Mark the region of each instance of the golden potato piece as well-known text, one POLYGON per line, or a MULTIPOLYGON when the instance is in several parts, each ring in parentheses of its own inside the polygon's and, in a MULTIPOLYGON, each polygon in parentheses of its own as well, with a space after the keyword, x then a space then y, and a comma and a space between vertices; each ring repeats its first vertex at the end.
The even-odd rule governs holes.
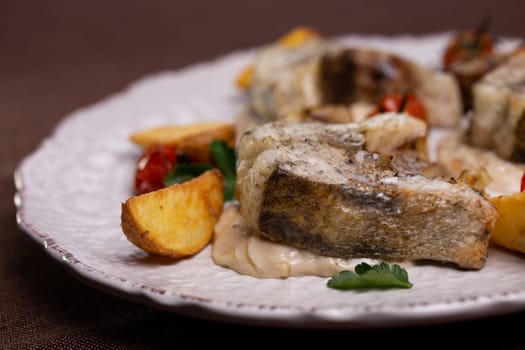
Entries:
POLYGON ((299 26, 294 28, 288 32, 277 41, 278 45, 286 47, 294 47, 299 46, 308 41, 319 38, 321 36, 318 31, 312 28, 304 26, 299 26))
POLYGON ((140 248, 150 253, 177 258, 181 258, 195 254, 205 247, 212 240, 214 227, 222 211, 224 201, 223 196, 223 178, 220 172, 215 169, 206 172, 196 178, 181 184, 177 184, 152 192, 137 196, 132 196, 122 204, 121 227, 128 240, 140 248))
POLYGON ((157 127, 143 130, 134 133, 130 135, 130 140, 141 147, 146 148, 154 144, 160 144, 173 145, 180 151, 186 154, 196 161, 201 162, 209 162, 209 145, 214 140, 218 140, 225 141, 229 146, 233 147, 235 143, 235 127, 233 123, 227 122, 201 122, 187 125, 178 125, 157 127))
POLYGON ((525 253, 525 192, 521 192, 510 195, 505 195, 491 198, 491 201, 498 211, 499 217, 492 235, 492 240, 497 244, 509 249, 525 253))
POLYGON ((250 88, 252 81, 253 77, 254 69, 253 65, 248 65, 250 66, 247 66, 241 71, 236 80, 236 83, 238 87, 244 90, 248 90, 250 88))

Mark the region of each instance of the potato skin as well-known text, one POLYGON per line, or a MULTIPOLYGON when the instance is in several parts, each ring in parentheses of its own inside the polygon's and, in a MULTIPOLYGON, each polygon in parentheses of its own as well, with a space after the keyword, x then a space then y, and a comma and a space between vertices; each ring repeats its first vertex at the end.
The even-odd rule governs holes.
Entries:
POLYGON ((121 228, 128 240, 138 247, 150 253, 175 258, 182 258, 196 254, 210 242, 213 236, 214 227, 222 211, 224 202, 223 183, 223 178, 219 170, 215 169, 206 172, 192 180, 141 195, 128 198, 122 205, 121 220, 121 228))
POLYGON ((210 161, 210 157, 209 146, 212 141, 217 140, 226 142, 229 146, 233 147, 235 143, 235 127, 233 123, 225 122, 202 122, 186 125, 170 125, 152 128, 138 131, 130 135, 130 140, 145 149, 155 144, 173 145, 180 151, 196 161, 206 163, 210 161))
POLYGON ((491 198, 491 201, 498 211, 499 215, 495 228, 492 234, 492 241, 499 245, 525 254, 525 192, 518 193, 491 198))

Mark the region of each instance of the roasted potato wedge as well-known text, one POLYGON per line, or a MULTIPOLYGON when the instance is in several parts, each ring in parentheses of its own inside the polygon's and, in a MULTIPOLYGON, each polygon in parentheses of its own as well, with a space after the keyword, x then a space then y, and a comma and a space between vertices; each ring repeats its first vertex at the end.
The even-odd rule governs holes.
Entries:
POLYGON ((492 240, 497 244, 509 249, 525 253, 525 192, 522 192, 513 194, 495 197, 491 198, 491 201, 498 211, 499 217, 492 235, 492 240))
POLYGON ((128 240, 140 248, 150 253, 176 258, 180 258, 194 255, 206 246, 212 240, 214 227, 222 211, 224 201, 223 186, 223 179, 220 171, 215 169, 206 172, 192 180, 180 184, 176 184, 156 191, 137 196, 132 196, 122 204, 121 227, 128 240))
POLYGON ((209 152, 209 144, 214 140, 221 140, 233 147, 235 143, 235 127, 233 123, 227 122, 201 122, 187 125, 178 125, 157 127, 143 130, 134 133, 130 135, 130 140, 141 147, 146 148, 154 144, 160 144, 173 145, 180 151, 186 154, 196 161, 201 162, 209 162, 210 153, 209 152))

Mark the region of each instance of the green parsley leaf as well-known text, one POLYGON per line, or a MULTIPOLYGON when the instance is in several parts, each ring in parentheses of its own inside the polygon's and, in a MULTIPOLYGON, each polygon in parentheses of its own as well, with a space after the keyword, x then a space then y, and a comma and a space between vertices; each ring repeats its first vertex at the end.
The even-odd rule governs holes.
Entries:
POLYGON ((234 198, 234 194, 236 181, 236 177, 235 175, 231 176, 225 175, 224 178, 224 196, 225 200, 231 200, 234 198))
POLYGON ((331 288, 343 290, 360 289, 378 289, 401 288, 411 288, 413 284, 409 282, 407 271, 403 268, 396 264, 393 264, 391 268, 387 263, 383 262, 372 266, 366 263, 359 264, 355 267, 354 272, 347 270, 342 271, 338 274, 331 277, 327 282, 327 286, 331 288))
POLYGON ((186 181, 190 180, 198 176, 206 171, 214 168, 211 164, 193 163, 181 163, 177 164, 174 171, 170 173, 168 173, 164 181, 164 185, 168 186, 172 185, 176 183, 182 183, 186 181))
POLYGON ((460 44, 460 47, 463 49, 471 51, 475 53, 481 50, 481 42, 480 44, 479 40, 470 40, 472 41, 467 41, 460 44))
POLYGON ((236 158, 235 149, 228 146, 225 142, 215 140, 210 143, 210 153, 213 164, 193 163, 187 161, 175 164, 175 170, 166 175, 164 182, 165 187, 177 183, 182 183, 192 179, 200 175, 206 171, 218 167, 222 174, 224 179, 224 196, 225 200, 230 200, 234 198, 234 192, 236 180, 236 158))
POLYGON ((216 164, 221 171, 224 177, 224 194, 225 200, 230 200, 234 198, 234 192, 236 180, 236 158, 235 149, 227 145, 224 141, 219 141, 215 140, 210 143, 210 151, 213 162, 216 164))
POLYGON ((235 149, 227 145, 224 141, 219 141, 215 140, 210 143, 210 150, 211 156, 213 160, 224 175, 236 175, 236 160, 235 149))

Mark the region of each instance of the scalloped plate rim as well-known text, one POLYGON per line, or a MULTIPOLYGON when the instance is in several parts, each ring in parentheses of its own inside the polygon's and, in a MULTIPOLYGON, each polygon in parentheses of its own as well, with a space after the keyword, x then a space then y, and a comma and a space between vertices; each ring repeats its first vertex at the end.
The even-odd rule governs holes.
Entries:
MULTIPOLYGON (((321 328, 329 327, 358 328, 404 326, 472 319, 482 316, 494 316, 525 310, 525 289, 495 294, 485 294, 470 298, 432 303, 403 304, 386 307, 354 309, 350 307, 340 310, 288 306, 218 301, 197 296, 163 290, 126 279, 92 267, 76 258, 73 254, 53 242, 52 234, 37 231, 24 215, 24 195, 25 191, 23 169, 24 165, 38 155, 44 144, 53 141, 58 131, 74 119, 82 116, 82 112, 96 106, 102 106, 107 100, 123 98, 135 87, 146 83, 165 73, 178 74, 191 71, 200 67, 212 66, 219 61, 226 60, 231 56, 250 54, 254 49, 234 51, 209 61, 195 63, 174 71, 159 72, 148 75, 130 84, 122 90, 112 94, 90 105, 84 106, 70 113, 60 120, 49 136, 45 137, 37 147, 20 161, 14 172, 16 217, 18 226, 36 242, 54 259, 65 264, 68 270, 84 282, 111 293, 165 310, 214 320, 263 325, 270 321, 281 326, 297 326, 321 328), (397 321, 396 325, 387 324, 384 319, 397 321)), ((445 33, 434 33, 425 35, 399 35, 394 38, 410 37, 421 38, 447 34, 445 33)), ((386 38, 380 35, 367 35, 372 38, 386 38)), ((357 33, 355 37, 368 37, 357 33)))

